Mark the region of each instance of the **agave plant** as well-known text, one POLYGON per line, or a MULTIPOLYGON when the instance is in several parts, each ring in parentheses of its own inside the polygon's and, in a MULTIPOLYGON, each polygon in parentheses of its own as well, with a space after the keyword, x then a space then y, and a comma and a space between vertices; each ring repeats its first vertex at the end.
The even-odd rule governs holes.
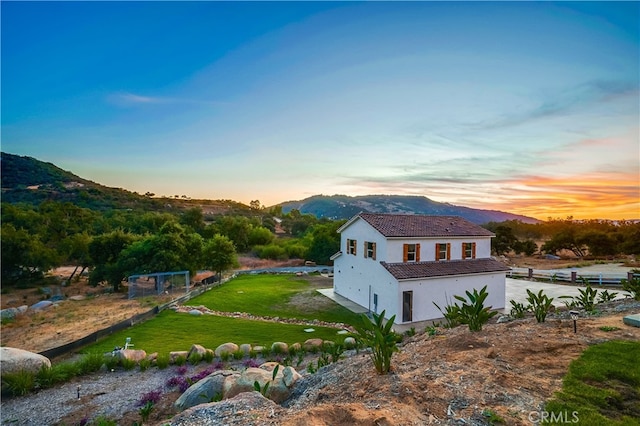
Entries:
POLYGON ((355 325, 356 333, 352 336, 365 346, 371 348, 371 355, 376 371, 380 374, 386 374, 390 371, 391 365, 391 358, 394 352, 398 351, 396 334, 392 329, 395 318, 394 314, 385 324, 384 319, 385 311, 382 311, 380 315, 374 313, 372 321, 363 313, 361 317, 362 320, 360 325, 355 325))
POLYGON ((463 303, 458 309, 458 318, 461 324, 467 324, 470 331, 481 331, 483 324, 487 323, 489 319, 496 315, 498 311, 491 311, 491 307, 485 307, 484 302, 488 296, 487 286, 484 286, 479 292, 475 289, 473 289, 473 293, 466 291, 466 299, 462 296, 455 295, 454 298, 463 303))

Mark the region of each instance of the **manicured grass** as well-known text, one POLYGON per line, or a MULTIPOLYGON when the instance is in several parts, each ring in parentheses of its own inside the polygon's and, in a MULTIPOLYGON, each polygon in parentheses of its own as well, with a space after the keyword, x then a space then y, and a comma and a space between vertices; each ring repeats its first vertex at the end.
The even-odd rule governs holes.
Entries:
POLYGON ((291 297, 301 293, 305 293, 310 296, 321 297, 305 278, 292 275, 264 275, 242 275, 189 301, 189 305, 203 305, 212 310, 230 312, 245 312, 255 315, 287 318, 314 319, 330 322, 337 322, 349 324, 360 321, 359 316, 334 302, 331 308, 318 311, 309 306, 298 308, 288 303, 291 297))
POLYGON ((640 425, 640 375, 640 342, 624 341, 610 341, 589 348, 576 360, 571 363, 568 373, 563 380, 563 387, 545 407, 545 412, 552 413, 567 413, 570 421, 574 412, 579 419, 579 424, 590 425, 640 425))
POLYGON ((221 344, 228 342, 233 342, 239 345, 245 343, 270 347, 273 342, 280 341, 290 344, 297 342, 303 343, 306 339, 315 338, 341 342, 345 336, 337 334, 338 329, 325 327, 311 327, 316 331, 309 333, 303 331, 309 326, 285 324, 223 317, 209 315, 195 316, 184 313, 176 313, 172 311, 164 311, 154 318, 125 330, 117 332, 98 342, 83 349, 82 353, 99 352, 109 352, 116 346, 123 346, 127 337, 132 337, 133 349, 142 349, 149 353, 157 352, 161 354, 172 351, 189 350, 192 344, 200 344, 207 348, 214 349, 221 344))

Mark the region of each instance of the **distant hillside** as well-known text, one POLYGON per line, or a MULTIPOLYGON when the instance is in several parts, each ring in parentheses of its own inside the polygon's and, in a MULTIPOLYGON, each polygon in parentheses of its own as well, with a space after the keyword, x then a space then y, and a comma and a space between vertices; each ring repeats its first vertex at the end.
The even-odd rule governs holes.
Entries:
POLYGON ((193 200, 182 198, 156 198, 119 188, 107 187, 80 177, 68 171, 63 170, 51 163, 41 161, 31 157, 15 155, 3 152, 0 154, 2 202, 15 203, 26 203, 36 205, 46 201, 70 202, 78 206, 96 210, 119 209, 130 209, 148 211, 170 211, 177 208, 201 207, 206 214, 225 214, 232 213, 243 214, 251 211, 249 206, 229 200, 193 200))
POLYGON ((344 195, 335 195, 331 196, 317 195, 298 201, 290 201, 279 204, 285 214, 295 208, 302 213, 333 219, 346 219, 362 211, 377 213, 399 213, 437 215, 454 215, 462 217, 477 224, 482 224, 490 222, 500 222, 508 220, 519 220, 525 223, 539 223, 538 219, 500 211, 476 209, 444 203, 436 202, 425 197, 415 196, 385 195, 373 195, 352 197, 344 195))

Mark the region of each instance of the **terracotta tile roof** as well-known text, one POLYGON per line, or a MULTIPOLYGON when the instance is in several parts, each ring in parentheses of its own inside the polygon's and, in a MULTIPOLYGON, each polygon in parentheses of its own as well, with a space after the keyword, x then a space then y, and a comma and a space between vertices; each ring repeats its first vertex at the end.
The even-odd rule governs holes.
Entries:
POLYGON ((475 224, 457 216, 441 216, 398 214, 359 213, 358 216, 364 220, 386 237, 428 237, 473 236, 494 236, 493 233, 475 224))
POLYGON ((489 258, 481 258, 483 259, 463 260, 437 261, 405 263, 391 263, 381 262, 382 266, 388 270, 394 278, 399 280, 406 279, 429 278, 434 277, 458 275, 493 272, 505 272, 510 270, 510 268, 496 260, 489 258))

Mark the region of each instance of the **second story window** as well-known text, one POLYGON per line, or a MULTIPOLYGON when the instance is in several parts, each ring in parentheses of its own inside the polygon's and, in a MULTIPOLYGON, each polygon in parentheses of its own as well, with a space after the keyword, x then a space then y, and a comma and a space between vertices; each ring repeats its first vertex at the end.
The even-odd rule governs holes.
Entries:
POLYGON ((371 242, 365 241, 365 248, 364 257, 366 258, 370 258, 374 260, 376 259, 376 244, 375 242, 371 242))
POLYGON ((449 260, 450 258, 450 243, 437 243, 435 253, 436 251, 435 259, 436 261, 445 260, 449 260))
POLYGON ((462 253, 463 259, 475 259, 476 255, 476 243, 474 242, 472 243, 462 243, 462 253))
POLYGON ((403 244, 403 262, 420 262, 420 244, 403 244))
POLYGON ((347 239, 347 254, 351 254, 356 255, 357 244, 357 240, 347 239))

